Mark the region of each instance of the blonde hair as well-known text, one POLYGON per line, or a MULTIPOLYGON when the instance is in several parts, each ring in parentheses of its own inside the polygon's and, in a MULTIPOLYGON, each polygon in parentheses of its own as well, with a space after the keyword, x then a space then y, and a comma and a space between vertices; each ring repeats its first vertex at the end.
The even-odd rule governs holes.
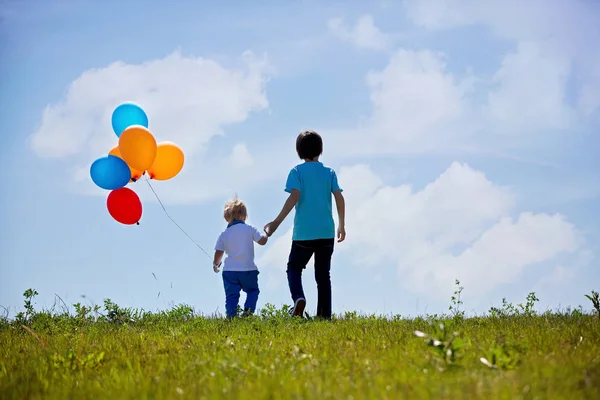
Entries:
POLYGON ((235 220, 242 220, 247 217, 247 212, 246 205, 242 201, 238 199, 237 195, 231 200, 226 202, 224 206, 224 217, 227 222, 231 222, 235 220))

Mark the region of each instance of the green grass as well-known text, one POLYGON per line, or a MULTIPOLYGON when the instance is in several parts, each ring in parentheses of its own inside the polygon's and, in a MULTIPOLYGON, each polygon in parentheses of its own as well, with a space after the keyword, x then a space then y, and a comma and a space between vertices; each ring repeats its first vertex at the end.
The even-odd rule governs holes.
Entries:
POLYGON ((219 318, 196 315, 191 308, 183 305, 164 312, 153 313, 124 309, 106 300, 104 310, 75 306, 75 313, 35 312, 31 304, 35 292, 27 291, 24 312, 11 321, 5 319, 0 321, 0 398, 5 399, 130 399, 188 398, 193 399, 430 399, 600 399, 600 316, 578 310, 539 314, 533 311, 534 295, 525 305, 513 306, 505 302, 486 316, 467 318, 459 311, 460 295, 453 299, 452 316, 405 319, 397 317, 360 316, 351 312, 328 321, 291 319, 284 311, 267 305, 257 316, 229 321, 219 318))

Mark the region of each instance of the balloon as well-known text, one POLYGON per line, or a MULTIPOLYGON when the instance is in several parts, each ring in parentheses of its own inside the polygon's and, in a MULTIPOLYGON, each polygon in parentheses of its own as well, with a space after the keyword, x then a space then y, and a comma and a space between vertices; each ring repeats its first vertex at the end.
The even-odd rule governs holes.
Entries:
POLYGON ((184 164, 184 153, 177 145, 171 142, 162 142, 157 145, 157 151, 155 160, 151 168, 147 171, 151 179, 162 180, 167 180, 172 178, 180 172, 184 164))
MULTIPOLYGON (((130 182, 134 182, 140 178, 144 173, 137 170, 133 168, 129 167, 130 168, 131 178, 130 182)), ((110 150, 109 154, 117 157, 122 158, 119 151, 118 146, 116 146, 110 150)))
POLYGON ((122 159, 113 155, 107 155, 109 156, 99 158, 93 162, 90 168, 90 174, 93 181, 97 186, 107 190, 115 190, 127 185, 131 177, 131 172, 126 162, 122 159))
POLYGON ((115 133, 119 138, 124 130, 133 125, 139 125, 148 128, 148 117, 142 108, 137 104, 130 102, 120 104, 113 112, 112 117, 112 126, 115 133))
POLYGON ((110 214, 117 222, 128 225, 139 224, 142 214, 142 204, 137 194, 132 190, 123 186, 122 188, 117 189, 110 192, 107 198, 107 207, 110 214))
POLYGON ((140 171, 146 171, 151 167, 155 159, 157 151, 157 144, 155 139, 151 132, 145 127, 138 125, 133 125, 124 130, 119 138, 119 143, 118 147, 121 157, 130 167, 140 171))

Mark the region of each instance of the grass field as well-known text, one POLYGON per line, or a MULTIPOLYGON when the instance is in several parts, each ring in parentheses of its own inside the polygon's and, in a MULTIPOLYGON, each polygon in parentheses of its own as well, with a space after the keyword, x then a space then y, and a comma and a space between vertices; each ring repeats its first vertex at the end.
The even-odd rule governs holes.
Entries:
POLYGON ((515 306, 505 302, 485 316, 467 318, 461 310, 460 296, 453 297, 449 315, 409 319, 397 317, 360 316, 350 312, 329 321, 292 319, 284 311, 268 304, 253 317, 228 321, 222 318, 199 316, 189 306, 181 305, 168 311, 153 313, 121 308, 107 300, 102 308, 90 309, 76 303, 73 312, 35 311, 31 303, 36 291, 27 290, 24 311, 12 320, 4 319, 0 321, 0 399, 163 399, 387 399, 600 399, 600 307, 597 293, 590 295, 597 309, 588 314, 580 309, 536 314, 533 310, 535 295, 531 293, 525 304, 515 306))

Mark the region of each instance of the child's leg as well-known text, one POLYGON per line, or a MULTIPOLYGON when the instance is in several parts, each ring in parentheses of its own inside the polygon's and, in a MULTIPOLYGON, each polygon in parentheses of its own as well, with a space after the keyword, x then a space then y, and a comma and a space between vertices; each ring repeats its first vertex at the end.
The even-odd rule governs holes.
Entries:
POLYGON ((255 269, 254 271, 240 272, 240 278, 241 286, 246 294, 246 299, 244 307, 244 311, 248 310, 252 313, 254 313, 256 308, 258 297, 260 292, 258 284, 258 277, 259 271, 255 269))
POLYGON ((302 272, 308 263, 313 254, 313 250, 309 242, 311 241, 293 241, 287 266, 287 272, 288 282, 292 299, 294 303, 300 298, 305 299, 302 283, 302 272))
POLYGON ((222 273, 226 298, 226 311, 227 317, 233 317, 237 315, 237 308, 239 303, 240 293, 241 288, 237 273, 236 271, 223 271, 222 273))
POLYGON ((334 239, 321 239, 315 242, 315 279, 317 284, 318 296, 317 311, 316 316, 327 319, 331 319, 332 311, 332 299, 330 273, 331 260, 334 247, 334 239))

